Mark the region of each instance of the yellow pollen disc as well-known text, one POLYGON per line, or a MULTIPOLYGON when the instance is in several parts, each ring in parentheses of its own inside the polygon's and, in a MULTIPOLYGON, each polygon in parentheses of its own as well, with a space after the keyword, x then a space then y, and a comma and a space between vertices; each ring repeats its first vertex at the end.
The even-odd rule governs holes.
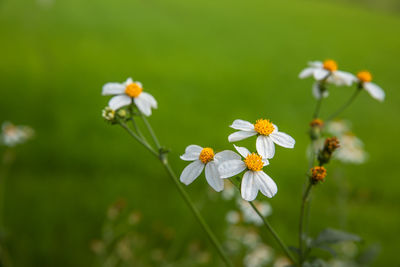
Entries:
POLYGON ((311 169, 311 175, 313 180, 318 181, 323 181, 326 176, 327 172, 325 168, 321 166, 316 166, 311 169))
POLYGON ((332 72, 337 70, 338 69, 338 65, 337 65, 336 61, 332 60, 325 60, 323 63, 323 68, 332 72))
POLYGON ((361 71, 357 73, 357 78, 362 82, 371 82, 372 80, 372 76, 370 72, 366 71, 361 71))
POLYGON ((274 130, 275 129, 272 123, 268 120, 262 119, 258 119, 254 125, 254 127, 256 132, 262 135, 267 135, 271 134, 274 130))
POLYGON ((199 160, 203 163, 205 164, 213 160, 214 156, 214 152, 212 148, 210 148, 206 147, 208 148, 203 148, 199 156, 199 160))
POLYGON ((137 97, 142 93, 143 89, 136 83, 131 83, 126 86, 125 93, 126 94, 131 97, 133 98, 137 97))
POLYGON ((261 156, 255 153, 252 153, 247 156, 244 161, 248 169, 252 171, 261 171, 263 168, 264 162, 263 164, 262 158, 261 156))

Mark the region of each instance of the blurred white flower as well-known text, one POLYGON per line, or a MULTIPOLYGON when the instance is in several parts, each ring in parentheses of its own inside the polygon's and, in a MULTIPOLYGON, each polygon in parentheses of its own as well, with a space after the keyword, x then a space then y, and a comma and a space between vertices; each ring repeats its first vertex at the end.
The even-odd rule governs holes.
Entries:
POLYGON ((180 177, 180 181, 187 185, 193 182, 202 172, 205 167, 205 176, 208 183, 215 191, 219 192, 223 190, 224 186, 224 181, 220 177, 217 165, 221 162, 228 160, 240 160, 240 156, 232 151, 227 150, 214 154, 213 148, 203 148, 197 145, 189 145, 186 149, 184 154, 179 158, 186 161, 192 161, 183 171, 180 177))
POLYGON ((128 106, 133 102, 142 113, 147 116, 150 116, 152 112, 151 110, 152 108, 157 109, 157 102, 153 96, 148 93, 143 92, 143 87, 141 83, 136 81, 135 83, 132 78, 128 78, 126 82, 122 83, 108 83, 103 86, 102 91, 102 95, 116 95, 110 99, 109 103, 109 107, 114 110, 116 110, 124 106, 128 106))
POLYGON ((271 248, 263 244, 259 244, 256 248, 245 256, 243 264, 247 267, 261 267, 265 266, 273 260, 273 252, 271 248))
POLYGON ((7 146, 12 147, 18 144, 22 144, 34 136, 34 131, 31 127, 27 126, 17 126, 9 122, 4 122, 2 125, 1 142, 2 143, 7 146))
MULTIPOLYGON (((243 215, 243 218, 246 223, 250 223, 254 224, 258 226, 263 224, 263 221, 250 205, 247 201, 243 201, 242 199, 238 199, 237 203, 243 215)), ((272 214, 272 209, 271 205, 268 202, 262 201, 263 202, 255 201, 253 203, 259 211, 264 217, 266 217, 272 214)))
POLYGON ((334 155, 334 159, 335 158, 343 162, 348 163, 360 164, 365 162, 367 158, 367 154, 364 149, 364 145, 362 141, 353 134, 351 133, 347 133, 338 137, 340 145, 340 146, 337 150, 334 155))
POLYGON ((240 213, 236 211, 232 210, 233 211, 229 211, 226 215, 226 221, 230 224, 236 224, 240 222, 240 213))
POLYGON ((234 187, 231 182, 225 182, 225 186, 223 191, 222 192, 222 198, 226 200, 230 200, 234 198, 236 194, 236 191, 234 187))
POLYGON ((246 229, 246 230, 243 234, 240 240, 243 245, 249 249, 253 249, 262 244, 261 241, 262 241, 258 232, 251 229, 246 229))
POLYGON ((357 78, 351 73, 338 70, 338 64, 333 60, 328 59, 323 62, 319 61, 309 62, 307 68, 303 69, 299 75, 299 78, 303 79, 308 77, 313 76, 315 80, 319 81, 326 80, 326 82, 334 84, 338 86, 346 85, 351 86, 353 82, 357 82, 357 78))
POLYGON ((339 136, 344 134, 345 133, 350 131, 351 129, 351 125, 349 121, 345 120, 337 120, 327 123, 326 128, 326 130, 331 134, 339 136))
POLYGON ((288 258, 284 257, 278 257, 275 261, 273 265, 273 267, 287 267, 292 265, 291 261, 288 258))
POLYGON ((238 119, 234 121, 230 127, 239 131, 231 134, 228 138, 229 142, 233 142, 242 140, 251 136, 258 135, 256 143, 257 152, 264 158, 270 159, 274 156, 275 152, 275 144, 287 148, 293 148, 295 144, 295 141, 292 137, 285 133, 278 131, 278 127, 270 122, 271 121, 265 119, 261 119, 257 120, 255 124, 250 123, 250 122, 238 119))
POLYGON ((370 72, 366 71, 361 71, 357 73, 357 77, 360 84, 361 88, 365 89, 373 98, 379 101, 383 101, 385 97, 385 93, 382 88, 377 85, 376 84, 371 82, 372 80, 372 76, 370 72))
POLYGON ((247 169, 245 173, 241 182, 241 194, 242 198, 248 201, 253 201, 256 197, 260 189, 261 193, 270 198, 274 196, 277 192, 277 187, 274 181, 263 171, 263 167, 269 164, 268 160, 255 153, 250 153, 248 149, 241 147, 235 146, 236 149, 244 159, 243 161, 240 156, 233 152, 236 156, 236 158, 231 160, 227 160, 219 164, 218 168, 221 178, 228 178, 236 175, 247 169))

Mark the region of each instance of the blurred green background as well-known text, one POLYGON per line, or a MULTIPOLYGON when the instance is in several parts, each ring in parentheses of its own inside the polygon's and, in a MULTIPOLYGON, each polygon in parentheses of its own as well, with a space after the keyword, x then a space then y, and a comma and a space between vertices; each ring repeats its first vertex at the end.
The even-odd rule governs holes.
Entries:
MULTIPOLYGON (((344 174, 348 197, 343 213, 338 204, 338 182, 330 178, 316 190, 312 207, 311 233, 315 234, 326 226, 339 228, 359 234, 369 243, 379 243, 382 249, 374 266, 395 266, 398 262, 398 249, 400 185, 398 168, 400 92, 397 80, 400 56, 400 9, 398 1, 265 1, 261 0, 241 1, 216 0, 196 1, 172 0, 111 1, 53 0, 21 1, 1 0, 0 5, 0 121, 9 120, 17 124, 31 125, 36 131, 36 139, 17 148, 17 158, 7 178, 5 201, 5 224, 10 234, 9 249, 15 266, 92 266, 96 258, 90 250, 90 241, 99 237, 107 206, 117 199, 124 198, 130 208, 140 210, 146 222, 159 221, 177 230, 174 246, 183 247, 192 239, 206 240, 205 236, 157 161, 118 127, 109 125, 101 118, 101 111, 109 99, 100 95, 102 84, 112 81, 121 82, 130 76, 144 83, 145 89, 156 97, 160 106, 150 119, 163 144, 172 150, 169 160, 179 174, 186 164, 178 158, 191 143, 223 149, 232 149, 226 138, 233 131, 227 127, 234 119, 240 118, 252 121, 261 117, 271 118, 281 130, 293 136, 297 142, 295 150, 280 149, 266 171, 278 184, 279 192, 270 202, 274 210, 271 222, 290 245, 297 243, 297 224, 302 186, 307 166, 305 151, 308 144, 307 129, 315 103, 311 93, 312 80, 298 80, 297 75, 309 60, 336 59, 340 68, 354 72, 367 68, 373 73, 376 82, 385 89, 388 98, 381 105, 364 92, 352 107, 341 115, 353 121, 353 130, 365 143, 370 156, 367 164, 357 166, 333 163, 329 169, 339 168, 344 174)), ((224 215, 231 207, 217 198, 209 198, 210 189, 202 177, 186 188, 221 239, 225 228, 224 215)), ((352 90, 343 87, 332 90, 322 109, 323 116, 350 96, 352 90)))

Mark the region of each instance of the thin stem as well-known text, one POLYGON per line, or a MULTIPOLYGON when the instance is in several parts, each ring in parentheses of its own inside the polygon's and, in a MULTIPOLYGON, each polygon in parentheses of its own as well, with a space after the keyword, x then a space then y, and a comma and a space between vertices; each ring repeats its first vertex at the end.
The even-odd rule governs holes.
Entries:
POLYGON ((321 96, 317 101, 316 107, 314 112, 313 117, 314 119, 318 118, 320 111, 323 97, 321 96))
POLYGON ((167 171, 170 177, 171 178, 178 189, 179 192, 191 210, 202 227, 217 250, 218 253, 227 266, 233 266, 231 262, 227 256, 224 252, 221 245, 216 237, 208 225, 205 221, 200 213, 196 207, 195 207, 190 198, 186 192, 183 188, 176 175, 169 164, 166 158, 160 160, 167 171))
MULTIPOLYGON (((247 202, 250 204, 253 209, 261 219, 262 220, 264 225, 272 235, 277 242, 280 246, 288 258, 294 263, 296 262, 293 256, 288 248, 284 243, 277 233, 272 227, 266 218, 265 218, 251 200, 247 202)), ((232 184, 240 191, 239 186, 234 183, 231 179, 229 179, 232 184)))
POLYGON ((303 256, 304 252, 303 243, 303 229, 304 213, 307 200, 312 188, 312 184, 310 181, 303 195, 301 206, 300 218, 299 225, 299 261, 300 265, 302 264, 304 260, 303 256))
POLYGON ((138 111, 148 130, 158 150, 162 149, 161 148, 161 146, 155 133, 147 119, 139 109, 138 111))
POLYGON ((233 266, 231 262, 227 256, 224 252, 221 245, 216 237, 198 210, 194 205, 189 196, 184 189, 178 179, 168 162, 167 155, 165 152, 161 151, 161 147, 155 134, 147 120, 142 115, 142 117, 145 122, 146 126, 151 134, 151 135, 159 150, 158 154, 147 142, 144 141, 137 135, 123 122, 119 122, 122 127, 132 136, 140 143, 146 147, 150 152, 158 158, 168 173, 170 178, 172 179, 179 192, 189 207, 215 247, 222 260, 225 262, 226 266, 233 266))
POLYGON ((135 133, 127 126, 124 122, 120 121, 119 124, 133 137, 140 143, 148 149, 152 154, 158 158, 159 158, 159 153, 156 152, 148 143, 144 141, 135 133))
POLYGON ((360 88, 356 88, 356 90, 344 105, 342 106, 332 114, 328 117, 326 121, 329 121, 335 118, 336 117, 348 107, 349 107, 356 98, 360 92, 361 90, 360 88))
POLYGON ((142 133, 136 122, 134 118, 134 106, 132 103, 130 106, 131 116, 130 121, 131 119, 132 124, 134 127, 139 136, 143 141, 147 142, 146 138, 145 137, 142 133))

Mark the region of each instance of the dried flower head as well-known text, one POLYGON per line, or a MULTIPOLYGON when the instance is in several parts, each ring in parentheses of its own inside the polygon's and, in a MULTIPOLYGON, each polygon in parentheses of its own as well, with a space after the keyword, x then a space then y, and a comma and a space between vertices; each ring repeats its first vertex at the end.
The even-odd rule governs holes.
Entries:
POLYGON ((312 168, 311 169, 311 179, 314 184, 318 183, 320 181, 324 181, 324 177, 325 178, 327 173, 326 169, 322 166, 316 166, 312 168))

